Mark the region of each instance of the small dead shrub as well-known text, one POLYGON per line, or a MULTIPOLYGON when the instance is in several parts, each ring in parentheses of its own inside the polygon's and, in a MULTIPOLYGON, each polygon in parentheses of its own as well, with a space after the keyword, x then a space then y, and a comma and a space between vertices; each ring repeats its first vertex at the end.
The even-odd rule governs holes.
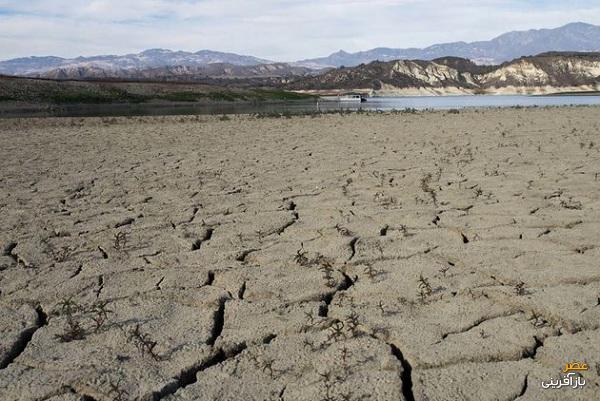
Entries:
POLYGON ((141 331, 140 324, 138 324, 128 332, 128 342, 133 343, 142 355, 147 355, 151 357, 155 360, 159 360, 159 357, 156 352, 155 349, 157 345, 157 342, 151 339, 150 335, 141 331))
POLYGON ((124 251, 127 245, 128 239, 128 234, 124 232, 120 232, 115 234, 114 233, 114 237, 113 248, 118 251, 124 251))

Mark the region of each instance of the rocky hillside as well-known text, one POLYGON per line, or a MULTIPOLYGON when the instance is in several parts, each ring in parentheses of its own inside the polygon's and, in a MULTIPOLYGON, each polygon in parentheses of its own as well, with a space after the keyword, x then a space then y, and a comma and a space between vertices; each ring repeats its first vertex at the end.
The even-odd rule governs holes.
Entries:
POLYGON ((468 60, 454 57, 446 57, 431 61, 413 60, 400 60, 388 62, 375 62, 351 68, 341 68, 333 70, 319 76, 299 78, 288 86, 296 90, 360 90, 389 92, 394 90, 413 89, 438 90, 442 93, 454 90, 470 93, 495 92, 508 88, 540 88, 551 87, 556 88, 593 87, 600 84, 600 53, 547 53, 532 57, 525 57, 497 66, 479 66, 468 60))
POLYGON ((600 84, 600 53, 573 53, 569 54, 547 53, 533 57, 521 58, 509 63, 504 64, 498 68, 480 77, 481 84, 487 87, 520 86, 543 86, 547 85, 556 87, 600 84))

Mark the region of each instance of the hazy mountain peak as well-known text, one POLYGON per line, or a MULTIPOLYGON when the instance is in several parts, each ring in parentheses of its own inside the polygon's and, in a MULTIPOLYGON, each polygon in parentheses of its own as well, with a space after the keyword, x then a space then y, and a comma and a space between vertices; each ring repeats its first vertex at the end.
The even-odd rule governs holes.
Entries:
POLYGON ((152 49, 148 49, 141 52, 140 54, 145 55, 164 54, 169 54, 174 53, 172 50, 159 48, 156 48, 152 49))

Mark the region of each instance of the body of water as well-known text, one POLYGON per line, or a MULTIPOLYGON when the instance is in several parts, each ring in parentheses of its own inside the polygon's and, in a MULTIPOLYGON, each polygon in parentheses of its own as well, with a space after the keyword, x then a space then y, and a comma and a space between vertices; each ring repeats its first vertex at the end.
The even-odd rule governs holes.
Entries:
POLYGON ((513 95, 469 95, 467 96, 419 96, 370 98, 360 107, 368 109, 391 110, 395 109, 400 110, 407 108, 424 109, 445 109, 475 107, 486 107, 543 106, 588 105, 600 105, 600 95, 589 96, 575 95, 539 96, 513 95))
POLYGON ((207 104, 190 103, 164 104, 151 103, 131 104, 69 105, 17 107, 4 107, 0 105, 0 117, 65 117, 165 115, 225 114, 282 113, 298 113, 323 112, 341 110, 379 110, 384 111, 414 109, 422 110, 427 109, 442 110, 475 107, 508 107, 521 106, 525 107, 538 106, 600 105, 600 95, 579 96, 575 95, 547 96, 503 95, 472 95, 470 96, 418 96, 396 97, 373 97, 362 103, 349 103, 332 101, 247 103, 236 102, 207 104))

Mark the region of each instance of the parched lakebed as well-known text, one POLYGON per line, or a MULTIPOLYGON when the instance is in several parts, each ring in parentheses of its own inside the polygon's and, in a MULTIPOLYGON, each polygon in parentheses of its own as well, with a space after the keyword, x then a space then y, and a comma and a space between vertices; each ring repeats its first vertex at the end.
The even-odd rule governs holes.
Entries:
POLYGON ((111 118, 19 119, 0 121, 0 397, 5 401, 245 400, 430 400, 592 400, 599 394, 600 327, 600 110, 596 107, 467 110, 405 113, 362 113, 282 118, 187 116, 111 118), (557 377, 567 361, 587 362, 586 385, 580 389, 543 389, 541 383, 557 377))

